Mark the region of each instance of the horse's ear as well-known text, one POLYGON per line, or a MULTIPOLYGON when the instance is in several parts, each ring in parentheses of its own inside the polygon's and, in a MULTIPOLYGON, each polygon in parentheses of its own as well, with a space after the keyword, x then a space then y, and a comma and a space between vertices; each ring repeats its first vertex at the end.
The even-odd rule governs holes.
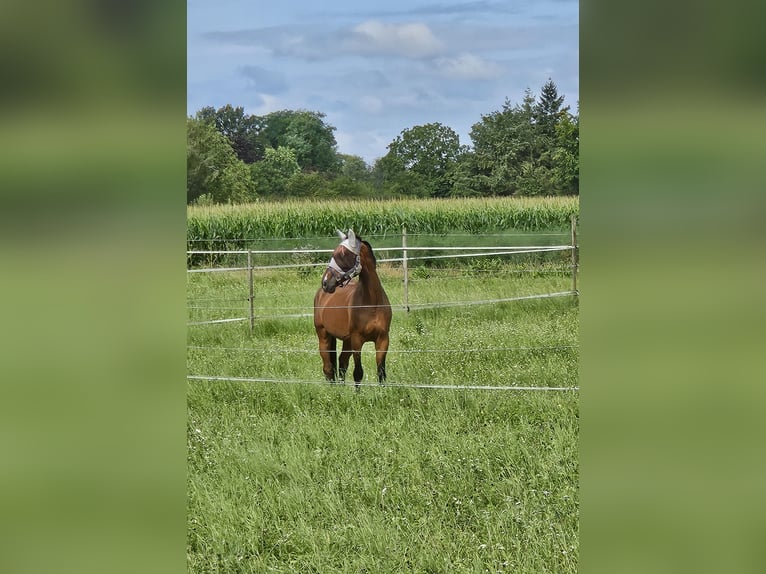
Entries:
POLYGON ((346 234, 341 231, 342 230, 336 229, 336 232, 340 239, 342 240, 346 240, 347 238, 346 234))
POLYGON ((348 233, 348 238, 350 242, 352 245, 357 243, 357 241, 355 233, 350 227, 348 233))

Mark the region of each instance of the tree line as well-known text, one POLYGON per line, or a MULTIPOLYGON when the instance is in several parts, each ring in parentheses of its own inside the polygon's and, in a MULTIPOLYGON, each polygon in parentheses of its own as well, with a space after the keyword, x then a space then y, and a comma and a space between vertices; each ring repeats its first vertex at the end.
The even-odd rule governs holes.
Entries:
POLYGON ((473 146, 461 145, 457 133, 441 123, 424 124, 403 130, 387 147, 387 153, 369 166, 360 156, 339 153, 334 135, 335 128, 327 123, 323 113, 303 110, 283 110, 260 116, 244 114, 244 108, 226 105, 218 109, 208 106, 187 118, 187 203, 236 203, 295 197, 335 198, 412 197, 433 197, 579 195, 579 114, 570 110, 553 81, 549 79, 537 97, 527 88, 520 104, 512 104, 507 97, 501 109, 482 116, 469 133, 473 146))

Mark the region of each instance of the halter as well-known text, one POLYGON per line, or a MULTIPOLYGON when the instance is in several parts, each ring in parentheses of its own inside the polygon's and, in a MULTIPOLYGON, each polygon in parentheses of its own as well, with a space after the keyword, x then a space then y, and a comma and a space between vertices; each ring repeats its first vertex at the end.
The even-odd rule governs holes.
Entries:
POLYGON ((343 287, 347 285, 350 281, 360 273, 362 268, 359 254, 356 254, 355 264, 349 271, 344 271, 336 262, 333 256, 328 264, 328 268, 335 277, 338 286, 343 287))
POLYGON ((354 266, 347 271, 343 269, 338 265, 333 256, 328 264, 328 268, 335 278, 337 286, 344 287, 356 276, 361 272, 362 268, 360 259, 361 245, 361 241, 357 239, 353 229, 349 229, 347 234, 339 230, 336 230, 337 235, 341 238, 341 245, 356 255, 354 266))

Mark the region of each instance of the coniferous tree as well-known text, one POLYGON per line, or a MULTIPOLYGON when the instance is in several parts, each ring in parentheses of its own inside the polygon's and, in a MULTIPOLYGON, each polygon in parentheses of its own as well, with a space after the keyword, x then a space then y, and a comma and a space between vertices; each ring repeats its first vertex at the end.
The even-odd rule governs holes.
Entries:
POLYGON ((533 117, 538 134, 546 138, 555 139, 556 135, 556 126, 560 122, 562 113, 569 111, 569 106, 562 108, 564 100, 564 96, 559 96, 556 84, 550 78, 542 88, 539 98, 533 108, 533 117))

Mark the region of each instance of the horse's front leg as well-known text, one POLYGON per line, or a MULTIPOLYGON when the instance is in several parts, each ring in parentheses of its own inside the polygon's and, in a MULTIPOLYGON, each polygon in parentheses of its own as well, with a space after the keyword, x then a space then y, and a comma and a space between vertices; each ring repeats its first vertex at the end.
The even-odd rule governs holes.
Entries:
POLYGON ((337 352, 336 345, 336 339, 330 335, 323 329, 318 329, 317 333, 319 341, 319 349, 323 364, 323 370, 326 380, 331 382, 335 382, 336 378, 337 352))
POLYGON ((362 365, 362 355, 361 351, 364 340, 360 337, 352 337, 351 341, 351 345, 354 361, 354 370, 353 374, 355 383, 355 390, 359 391, 364 372, 362 365))
POLYGON ((346 374, 352 353, 351 343, 350 340, 344 340, 343 343, 342 350, 339 359, 339 378, 341 382, 345 381, 346 374))
POLYGON ((378 381, 381 386, 386 382, 386 357, 389 346, 389 337, 387 332, 379 337, 375 342, 378 381))

